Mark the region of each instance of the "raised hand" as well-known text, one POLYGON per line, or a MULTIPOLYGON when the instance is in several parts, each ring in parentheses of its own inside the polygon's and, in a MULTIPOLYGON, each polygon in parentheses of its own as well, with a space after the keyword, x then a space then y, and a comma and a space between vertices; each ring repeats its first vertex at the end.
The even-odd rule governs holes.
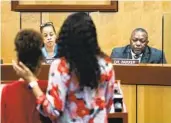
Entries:
POLYGON ((13 60, 12 62, 13 66, 13 68, 16 72, 17 75, 22 78, 27 82, 29 83, 33 81, 37 81, 37 80, 36 76, 32 73, 28 67, 21 62, 17 63, 15 63, 17 62, 13 60))

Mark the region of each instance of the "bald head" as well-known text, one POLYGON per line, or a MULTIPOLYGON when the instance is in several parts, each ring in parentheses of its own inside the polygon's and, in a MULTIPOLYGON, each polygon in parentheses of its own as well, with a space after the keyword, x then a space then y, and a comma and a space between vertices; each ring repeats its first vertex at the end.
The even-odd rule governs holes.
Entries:
POLYGON ((131 35, 132 38, 133 34, 134 36, 136 32, 140 32, 144 33, 147 39, 148 39, 148 34, 146 30, 142 28, 138 28, 134 29, 131 35))

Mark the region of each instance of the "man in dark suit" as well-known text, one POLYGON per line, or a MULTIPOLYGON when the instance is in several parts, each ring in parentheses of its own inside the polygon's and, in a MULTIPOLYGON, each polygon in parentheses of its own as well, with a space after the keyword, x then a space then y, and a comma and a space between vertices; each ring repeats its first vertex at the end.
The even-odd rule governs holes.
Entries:
POLYGON ((139 63, 166 63, 166 61, 165 57, 164 52, 155 48, 148 46, 148 34, 146 30, 142 28, 137 28, 132 32, 130 40, 130 44, 123 47, 114 48, 112 51, 111 56, 112 60, 114 58, 133 59, 137 59, 141 62, 139 63))

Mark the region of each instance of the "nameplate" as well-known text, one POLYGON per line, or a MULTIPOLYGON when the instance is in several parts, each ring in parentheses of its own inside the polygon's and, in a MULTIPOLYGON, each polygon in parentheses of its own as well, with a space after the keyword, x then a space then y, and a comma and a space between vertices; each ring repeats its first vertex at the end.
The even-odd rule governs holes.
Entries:
POLYGON ((138 60, 128 59, 124 59, 114 58, 116 59, 112 59, 114 65, 115 64, 123 64, 128 65, 135 64, 139 64, 141 62, 138 60))
POLYGON ((52 58, 50 59, 45 59, 45 63, 48 64, 50 64, 56 59, 52 58))

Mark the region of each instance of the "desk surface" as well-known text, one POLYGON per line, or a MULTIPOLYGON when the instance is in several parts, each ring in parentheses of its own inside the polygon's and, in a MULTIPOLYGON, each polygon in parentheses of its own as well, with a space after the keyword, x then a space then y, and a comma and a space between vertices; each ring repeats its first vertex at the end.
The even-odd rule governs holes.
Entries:
MULTIPOLYGON (((111 113, 111 114, 108 114, 108 120, 109 120, 109 123, 110 123, 110 119, 118 119, 118 118, 123 120, 121 120, 122 123, 128 123, 128 113, 127 112, 116 112, 116 113, 111 113)), ((118 121, 118 120, 116 120, 116 122, 119 122, 120 120, 118 121)), ((111 121, 113 123, 113 121, 111 121)), ((115 122, 115 121, 114 122, 115 122)))
POLYGON ((164 65, 158 64, 139 64, 135 65, 114 65, 114 67, 116 74, 116 79, 121 80, 122 85, 123 84, 142 85, 171 85, 171 64, 162 64, 164 65))
MULTIPOLYGON (((171 85, 171 64, 162 64, 164 65, 158 64, 145 64, 127 65, 121 65, 115 64, 114 67, 115 72, 116 76, 116 80, 121 80, 122 85, 123 84, 136 85, 171 85)), ((17 80, 18 78, 13 69, 11 64, 5 64, 1 65, 1 81, 6 81, 17 80)), ((42 80, 46 80, 48 79, 49 65, 42 65, 41 71, 39 76, 38 78, 42 80)))

